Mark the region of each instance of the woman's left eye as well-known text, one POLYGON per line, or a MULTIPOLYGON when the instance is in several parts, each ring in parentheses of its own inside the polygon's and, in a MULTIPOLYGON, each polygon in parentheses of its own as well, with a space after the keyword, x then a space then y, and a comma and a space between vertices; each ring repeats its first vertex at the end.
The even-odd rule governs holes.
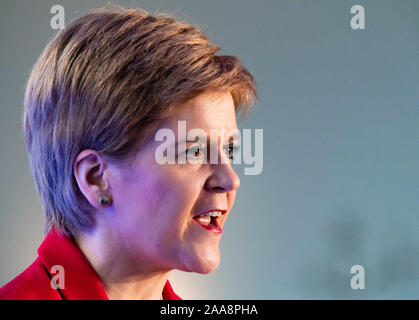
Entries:
POLYGON ((230 144, 225 147, 227 148, 225 148, 229 159, 234 159, 236 151, 237 151, 237 147, 233 144, 230 144))

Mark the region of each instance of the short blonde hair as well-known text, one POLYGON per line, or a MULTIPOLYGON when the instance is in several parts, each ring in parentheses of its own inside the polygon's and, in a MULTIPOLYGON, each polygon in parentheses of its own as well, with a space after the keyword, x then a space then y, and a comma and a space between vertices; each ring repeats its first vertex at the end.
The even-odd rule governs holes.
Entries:
POLYGON ((27 83, 23 124, 26 145, 33 176, 46 216, 46 231, 53 227, 69 235, 94 225, 94 209, 80 191, 74 176, 73 167, 76 155, 84 149, 93 149, 111 159, 122 160, 129 158, 149 135, 152 127, 185 101, 208 89, 229 90, 232 95, 236 109, 244 114, 249 110, 257 96, 253 77, 235 56, 215 56, 219 48, 209 42, 208 38, 196 27, 164 14, 152 14, 140 9, 124 9, 120 7, 93 10, 70 23, 65 29, 61 30, 47 46, 35 65, 27 83))

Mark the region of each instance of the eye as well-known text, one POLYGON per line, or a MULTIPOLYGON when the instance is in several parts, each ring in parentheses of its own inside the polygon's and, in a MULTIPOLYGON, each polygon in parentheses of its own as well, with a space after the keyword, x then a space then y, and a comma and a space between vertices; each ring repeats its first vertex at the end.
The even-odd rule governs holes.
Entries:
POLYGON ((202 158, 203 157, 203 153, 202 146, 198 145, 196 145, 186 150, 187 158, 191 160, 198 160, 202 158))
POLYGON ((233 143, 230 143, 225 147, 226 153, 229 159, 233 160, 236 156, 238 150, 238 146, 233 143))

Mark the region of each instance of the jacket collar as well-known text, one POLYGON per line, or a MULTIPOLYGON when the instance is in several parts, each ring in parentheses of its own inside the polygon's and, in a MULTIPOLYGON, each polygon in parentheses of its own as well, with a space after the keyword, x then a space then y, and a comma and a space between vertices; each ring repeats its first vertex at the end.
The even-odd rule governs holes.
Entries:
MULTIPOLYGON (((74 241, 66 236, 52 229, 47 235, 38 250, 39 256, 51 279, 55 274, 51 274, 52 266, 62 266, 64 271, 64 289, 57 289, 63 299, 80 300, 108 300, 108 297, 100 281, 99 277, 83 253, 74 241)), ((164 300, 182 300, 173 290, 168 280, 163 289, 162 295, 164 300)))

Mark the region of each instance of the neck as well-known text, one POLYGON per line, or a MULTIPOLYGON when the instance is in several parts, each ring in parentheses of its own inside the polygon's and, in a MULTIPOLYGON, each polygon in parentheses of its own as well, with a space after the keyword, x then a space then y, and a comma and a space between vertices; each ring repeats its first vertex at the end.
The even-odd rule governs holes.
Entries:
POLYGON ((167 280, 168 274, 156 274, 154 275, 141 275, 129 277, 123 279, 105 280, 103 284, 109 299, 114 300, 163 300, 162 294, 163 288, 167 280))
POLYGON ((139 262, 138 259, 133 259, 121 243, 120 239, 113 237, 108 233, 96 229, 92 232, 86 233, 80 233, 75 237, 75 241, 99 276, 105 291, 109 299, 114 300, 162 300, 162 292, 168 278, 170 270, 162 270, 154 269, 144 261, 139 262))

